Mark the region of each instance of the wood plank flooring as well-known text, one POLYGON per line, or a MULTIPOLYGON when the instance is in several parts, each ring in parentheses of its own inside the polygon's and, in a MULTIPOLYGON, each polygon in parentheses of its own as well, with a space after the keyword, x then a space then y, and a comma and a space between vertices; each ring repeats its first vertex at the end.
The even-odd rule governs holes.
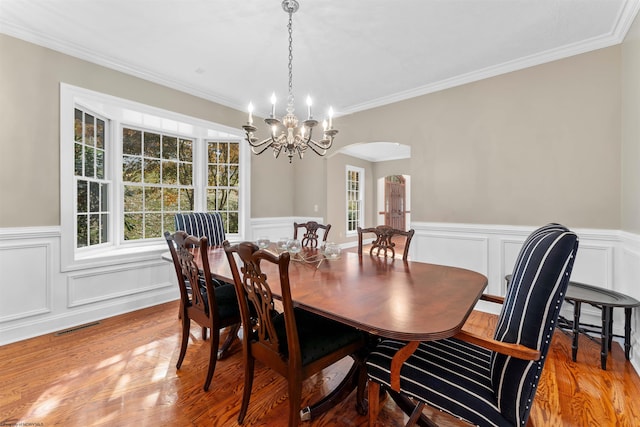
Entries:
MULTIPOLYGON (((199 328, 194 325, 185 361, 178 372, 175 367, 179 349, 180 324, 177 318, 178 302, 173 302, 103 320, 97 325, 58 336, 51 334, 0 347, 0 426, 29 425, 60 426, 237 426, 237 412, 241 400, 243 371, 239 341, 234 344, 232 355, 218 363, 209 393, 202 390, 207 361, 208 343, 201 340, 199 328)), ((599 369, 599 345, 581 336, 579 362, 570 361, 570 338, 558 330, 554 336, 552 346, 532 411, 532 425, 537 426, 640 426, 640 381, 618 344, 614 345, 607 372, 599 369)), ((279 426, 285 424, 288 404, 285 381, 275 373, 258 365, 252 398, 245 423, 249 426, 279 426)), ((359 416, 355 410, 355 392, 348 400, 305 426, 367 426, 366 416, 359 416)), ((338 382, 348 366, 342 362, 305 382, 305 401, 315 400, 338 382)), ((378 426, 403 426, 406 418, 388 398, 380 414, 378 426)), ((489 330, 495 318, 483 313, 474 313, 468 324, 481 330, 489 330)), ((436 413, 435 420, 443 426, 460 425, 457 421, 436 413)))

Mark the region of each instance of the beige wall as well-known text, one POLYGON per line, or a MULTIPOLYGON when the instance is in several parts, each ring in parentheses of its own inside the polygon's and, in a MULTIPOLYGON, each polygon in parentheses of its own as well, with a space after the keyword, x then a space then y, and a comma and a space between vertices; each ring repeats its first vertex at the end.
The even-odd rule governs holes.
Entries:
MULTIPOLYGON (((339 131, 333 151, 354 142, 389 141, 412 145, 412 157, 404 173, 412 176, 412 219, 418 221, 534 225, 557 220, 573 227, 612 228, 640 232, 640 132, 637 118, 640 110, 638 22, 623 44, 335 119, 339 131)), ((0 180, 2 187, 0 227, 59 225, 59 82, 63 82, 234 127, 244 122, 245 113, 0 34, 0 123, 4 132, 0 146, 0 180)), ((274 160, 271 155, 252 156, 252 217, 291 216, 321 216, 344 229, 344 162, 309 155, 290 166, 286 159, 274 160)), ((366 162, 367 188, 371 193, 368 222, 373 220, 375 175, 385 169, 366 162)))
MULTIPOLYGON (((3 131, 0 146, 0 179, 2 190, 0 208, 0 227, 51 226, 60 224, 59 193, 59 84, 62 82, 237 128, 246 121, 245 113, 196 97, 13 38, 0 34, 0 127, 3 131)), ((292 210, 292 171, 267 157, 253 158, 252 194, 257 197, 252 202, 252 216, 275 216, 290 215, 292 210), (273 182, 278 182, 279 191, 273 191, 273 182)))
POLYGON ((348 165, 363 168, 365 171, 365 212, 364 225, 369 226, 374 225, 374 213, 375 209, 374 200, 375 189, 373 177, 373 163, 342 154, 335 154, 326 159, 327 183, 325 191, 327 192, 327 222, 332 224, 331 235, 331 240, 339 243, 349 240, 355 240, 355 238, 346 238, 346 166, 348 165))
MULTIPOLYGON (((404 172, 412 177, 412 221, 490 224, 537 225, 552 221, 562 222, 571 227, 620 228, 621 184, 620 168, 621 98, 620 74, 621 46, 617 46, 588 53, 339 118, 335 120, 340 146, 360 142, 389 141, 412 145, 412 155, 409 170, 404 172)), ((328 190, 329 198, 345 186, 336 182, 336 187, 328 190)), ((339 222, 330 210, 328 222, 339 222)), ((335 180, 329 177, 330 186, 335 180)))
MULTIPOLYGON (((327 212, 326 178, 327 174, 326 167, 326 158, 318 156, 309 149, 302 161, 294 158, 294 177, 295 187, 293 200, 294 204, 293 215, 307 217, 319 217, 326 218, 327 212), (314 209, 317 205, 317 211, 314 209)), ((283 168, 287 166, 282 165, 283 168)))
POLYGON ((622 47, 622 155, 622 230, 640 234, 640 17, 636 17, 635 21, 627 35, 622 47))

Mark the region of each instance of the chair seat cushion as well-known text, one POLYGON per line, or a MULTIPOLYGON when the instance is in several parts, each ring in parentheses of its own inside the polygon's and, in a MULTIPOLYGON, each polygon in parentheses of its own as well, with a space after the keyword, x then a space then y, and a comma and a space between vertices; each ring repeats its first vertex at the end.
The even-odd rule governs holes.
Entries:
MULTIPOLYGON (((354 328, 312 313, 300 308, 294 308, 294 311, 299 339, 303 366, 313 362, 327 355, 332 353, 345 346, 364 339, 364 336, 362 332, 354 328)), ((283 355, 288 355, 288 351, 285 326, 284 314, 280 313, 274 318, 273 323, 277 331, 280 348, 279 350, 283 355)))
MULTIPOLYGON (((487 426, 508 426, 513 425, 500 414, 491 383, 490 366, 491 352, 481 347, 455 339, 446 339, 421 343, 412 356, 403 364, 400 374, 400 391, 404 394, 417 399, 476 425, 487 426)), ((369 377, 384 385, 390 386, 390 374, 391 360, 398 350, 404 346, 405 342, 393 340, 383 340, 368 357, 367 364, 369 377)))
MULTIPOLYGON (((240 313, 236 296, 235 286, 231 284, 214 279, 214 290, 217 306, 218 304, 219 318, 222 320, 230 318, 239 318, 240 313)), ((206 285, 204 279, 199 280, 199 285, 202 296, 204 299, 206 313, 209 314, 206 285)), ((188 292, 191 293, 191 287, 189 281, 185 280, 186 287, 188 292)))
MULTIPOLYGON (((215 287, 214 290, 216 301, 218 307, 220 320, 235 318, 239 319, 240 313, 237 300, 235 288, 233 285, 227 284, 215 287)), ((206 288, 205 290, 205 296, 206 294, 206 288)))

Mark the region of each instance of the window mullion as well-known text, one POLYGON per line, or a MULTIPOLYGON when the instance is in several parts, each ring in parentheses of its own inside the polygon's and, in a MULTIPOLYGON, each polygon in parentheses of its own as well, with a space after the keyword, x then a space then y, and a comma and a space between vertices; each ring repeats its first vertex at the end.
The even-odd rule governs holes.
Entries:
POLYGON ((122 176, 122 123, 117 120, 111 120, 110 135, 109 140, 110 148, 108 156, 109 160, 109 169, 112 186, 111 194, 109 195, 112 208, 110 222, 112 235, 109 237, 120 246, 124 241, 124 234, 122 218, 124 217, 124 207, 122 197, 124 190, 124 186, 122 176))

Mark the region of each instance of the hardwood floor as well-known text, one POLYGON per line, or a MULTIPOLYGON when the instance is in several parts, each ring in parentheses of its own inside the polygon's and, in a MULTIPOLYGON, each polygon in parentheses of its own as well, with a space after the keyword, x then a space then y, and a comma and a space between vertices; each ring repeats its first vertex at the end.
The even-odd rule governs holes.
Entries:
MULTIPOLYGON (((180 372, 175 369, 179 348, 180 324, 177 318, 178 302, 173 302, 104 320, 100 324, 57 336, 52 334, 0 347, 0 425, 79 426, 237 426, 237 411, 241 400, 243 371, 239 341, 234 342, 232 355, 218 363, 209 393, 202 390, 207 363, 208 342, 201 341, 199 328, 194 326, 187 354, 180 372)), ((618 344, 614 345, 607 372, 599 369, 599 345, 581 336, 579 359, 575 364, 570 358, 570 338, 557 330, 532 411, 533 426, 640 426, 640 380, 618 344)), ((286 423, 287 400, 286 385, 280 376, 258 365, 245 426, 278 426, 286 423)), ((355 410, 355 392, 347 400, 306 426, 367 426, 366 416, 359 416, 355 410)), ((342 362, 305 382, 305 401, 314 400, 339 381, 347 366, 342 362)), ((402 426, 406 419, 391 400, 387 398, 378 421, 379 426, 402 426)), ((483 313, 474 313, 468 324, 481 330, 488 330, 495 318, 483 313)), ((460 424, 436 413, 437 422, 444 426, 460 424)))

